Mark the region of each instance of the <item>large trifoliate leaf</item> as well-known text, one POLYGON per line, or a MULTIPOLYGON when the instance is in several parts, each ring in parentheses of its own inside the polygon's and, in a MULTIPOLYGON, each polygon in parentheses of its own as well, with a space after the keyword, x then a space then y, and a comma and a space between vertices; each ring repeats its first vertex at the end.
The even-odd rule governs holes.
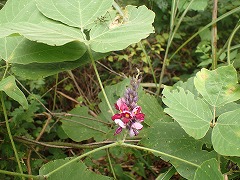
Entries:
POLYGON ((41 42, 50 45, 63 45, 70 42, 75 41, 83 42, 91 47, 91 49, 97 52, 109 52, 115 50, 120 50, 127 47, 129 45, 137 42, 146 37, 155 30, 152 25, 154 18, 154 13, 146 8, 146 6, 140 6, 139 8, 132 6, 127 6, 124 12, 124 18, 119 15, 115 17, 110 17, 106 23, 104 15, 108 14, 111 16, 107 10, 111 7, 113 0, 106 0, 102 1, 98 0, 91 1, 79 0, 70 1, 62 0, 46 1, 48 0, 40 0, 42 1, 37 1, 39 10, 45 15, 53 20, 45 18, 44 22, 37 23, 29 21, 2 24, 0 28, 0 37, 4 37, 11 34, 19 34, 33 41, 41 42), (63 24, 58 21, 66 23, 67 24, 63 24))
MULTIPOLYGON (((98 174, 95 173, 89 170, 87 166, 81 161, 75 161, 60 169, 59 171, 55 172, 49 176, 48 177, 47 179, 52 180, 77 180, 81 179, 86 180, 108 180, 112 179, 112 178, 98 174)), ((39 175, 46 175, 57 168, 71 161, 71 159, 68 158, 64 159, 60 159, 52 161, 42 166, 39 171, 39 175)))
POLYGON ((175 122, 171 123, 163 122, 155 122, 150 128, 146 129, 144 136, 140 143, 146 147, 163 152, 172 157, 155 153, 156 156, 160 156, 163 160, 168 161, 175 167, 178 173, 185 178, 189 179, 193 179, 195 172, 200 165, 205 161, 217 157, 217 155, 214 151, 210 152, 202 150, 203 142, 195 139, 186 134, 182 128, 175 122))
POLYGON ((22 91, 18 88, 15 81, 15 77, 14 76, 10 76, 0 81, 0 91, 3 91, 10 97, 21 104, 23 107, 23 108, 27 109, 28 107, 28 103, 26 98, 22 91))
POLYGON ((238 83, 237 75, 236 71, 232 65, 228 65, 230 66, 226 66, 220 67, 215 70, 211 71, 204 68, 199 72, 197 73, 195 78, 194 81, 195 86, 198 91, 209 104, 215 107, 220 106, 222 106, 226 104, 237 100, 240 99, 240 87, 238 83))
POLYGON ((94 118, 88 114, 88 108, 86 107, 76 107, 69 112, 69 114, 73 114, 73 116, 69 118, 63 117, 62 118, 62 127, 64 131, 68 136, 70 138, 73 140, 78 142, 92 138, 93 138, 97 141, 103 140, 107 134, 109 130, 105 123, 100 120, 101 119, 94 118))
POLYGON ((215 151, 222 155, 231 156, 240 156, 240 118, 239 120, 240 112, 240 108, 236 110, 232 111, 224 113, 225 114, 220 115, 214 128, 213 127, 212 137, 212 141, 215 151))
POLYGON ((108 9, 112 7, 113 0, 61 0, 39 0, 36 2, 38 8, 43 14, 49 18, 62 22, 70 26, 77 27, 84 29, 90 24, 94 22, 97 18, 105 15, 108 9))
POLYGON ((164 109, 164 111, 175 119, 186 132, 191 136, 197 139, 199 139, 205 136, 210 126, 210 122, 212 118, 212 114, 210 109, 209 108, 209 107, 203 100, 199 99, 195 99, 194 95, 190 92, 189 91, 185 92, 184 89, 183 89, 179 87, 179 90, 174 90, 171 92, 166 86, 163 91, 163 96, 164 94, 163 102, 169 107, 164 109))
POLYGON ((28 39, 20 37, 8 37, 6 38, 0 39, 0 55, 2 59, 9 63, 24 64, 35 63, 53 63, 67 61, 73 61, 77 59, 82 56, 85 53, 86 49, 84 44, 77 42, 72 42, 65 45, 56 47, 54 46, 50 46, 45 44, 33 42, 34 41, 29 41, 28 39))
POLYGON ((224 178, 220 171, 219 170, 219 164, 216 159, 211 159, 209 160, 208 160, 202 163, 201 165, 196 171, 194 178, 194 180, 208 179, 211 180, 209 179, 219 180, 223 180, 224 178))
MULTIPOLYGON (((34 80, 56 74, 60 72, 74 69, 78 67, 83 66, 88 63, 92 61, 91 60, 88 53, 86 52, 81 58, 75 61, 71 61, 52 63, 41 63, 21 64, 12 64, 11 69, 14 74, 21 77, 25 79, 30 79, 34 80)), ((95 60, 101 59, 102 58, 106 56, 108 54, 97 53, 93 52, 93 56, 95 60)))

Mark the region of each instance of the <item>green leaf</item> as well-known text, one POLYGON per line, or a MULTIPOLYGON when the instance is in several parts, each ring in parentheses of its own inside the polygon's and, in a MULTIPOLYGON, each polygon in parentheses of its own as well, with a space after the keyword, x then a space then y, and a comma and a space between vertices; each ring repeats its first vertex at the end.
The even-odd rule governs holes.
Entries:
MULTIPOLYGON (((163 152, 174 157, 169 157, 167 156, 161 155, 161 159, 168 161, 174 166, 179 174, 185 178, 189 179, 193 179, 195 171, 196 171, 197 167, 201 165, 204 161, 208 160, 217 156, 214 151, 210 152, 202 150, 203 142, 188 136, 184 131, 179 125, 179 124, 175 122, 171 123, 161 122, 155 122, 151 127, 146 130, 146 133, 140 143, 146 147, 163 152), (175 157, 183 159, 183 161, 175 158, 175 157)), ((155 153, 156 156, 159 156, 159 154, 155 153)))
POLYGON ((68 44, 61 46, 55 47, 57 46, 50 46, 45 44, 33 42, 21 37, 6 37, 8 38, 4 38, 0 39, 0 52, 1 58, 8 62, 8 63, 27 64, 36 62, 39 63, 50 63, 68 61, 73 61, 79 59, 86 52, 86 48, 84 44, 77 42, 68 43, 68 44))
POLYGON ((240 87, 238 83, 237 75, 236 71, 232 65, 228 65, 230 66, 226 66, 220 67, 215 70, 211 71, 204 68, 199 72, 197 73, 195 78, 194 81, 195 86, 198 91, 209 104, 215 107, 220 106, 222 106, 226 104, 237 100, 240 99, 240 87))
POLYGON ((164 110, 164 111, 175 119, 180 125, 188 134, 196 139, 199 139, 205 136, 210 126, 210 122, 212 118, 212 114, 211 111, 208 106, 203 100, 199 99, 195 99, 193 94, 189 91, 185 92, 184 89, 179 87, 179 91, 174 89, 171 93, 166 86, 163 91, 163 95, 166 96, 161 100, 169 107, 164 110))
POLYGON ((212 136, 212 140, 213 146, 215 151, 222 155, 231 156, 240 156, 240 118, 239 120, 240 112, 240 108, 236 110, 232 111, 224 113, 225 114, 220 115, 214 128, 213 129, 212 136))
MULTIPOLYGON (((89 170, 87 166, 81 161, 75 161, 71 163, 64 167, 60 170, 54 173, 47 178, 47 179, 52 180, 66 179, 73 180, 85 179, 88 180, 109 180, 113 178, 97 174, 89 170)), ((42 166, 39 171, 39 175, 45 175, 49 173, 59 167, 67 163, 71 160, 71 158, 68 158, 64 159, 60 159, 52 161, 42 166)))
POLYGON ((194 180, 208 179, 211 180, 209 179, 219 180, 223 180, 224 178, 220 171, 219 170, 219 164, 216 159, 211 159, 209 160, 208 160, 202 163, 201 165, 196 171, 194 178, 194 180))
POLYGON ((8 76, 8 77, 0 81, 0 91, 4 91, 7 95, 16 101, 23 106, 24 109, 27 109, 28 107, 28 103, 26 98, 22 91, 18 88, 15 82, 15 77, 13 76, 8 76))
MULTIPOLYGON (((191 10, 200 11, 204 11, 208 4, 208 0, 194 0, 191 5, 189 9, 191 10)), ((183 0, 179 1, 179 6, 177 6, 181 9, 184 8, 182 9, 186 9, 190 1, 191 0, 183 0)))
POLYGON ((99 17, 105 15, 108 9, 112 7, 113 0, 87 0, 89 1, 83 0, 66 0, 62 1, 58 0, 38 0, 37 2, 37 6, 40 11, 46 16, 54 20, 62 22, 67 25, 80 28, 85 29, 86 26, 92 23, 99 17))
POLYGON ((69 118, 63 117, 62 118, 62 127, 64 131, 68 136, 68 137, 77 142, 78 142, 92 138, 93 138, 97 141, 103 140, 107 134, 108 132, 108 128, 105 123, 98 119, 94 118, 88 114, 88 108, 86 107, 76 107, 69 112, 69 114, 73 114, 73 116, 69 118))
POLYGON ((142 107, 142 111, 145 115, 144 123, 145 123, 149 126, 151 126, 154 122, 161 121, 172 121, 164 112, 162 107, 161 107, 159 103, 155 97, 151 95, 146 93, 143 90, 139 92, 139 99, 137 104, 142 107))
MULTIPOLYGON (((88 53, 86 52, 81 58, 75 61, 71 61, 55 63, 46 63, 48 64, 42 63, 33 63, 24 65, 20 64, 12 64, 11 70, 12 70, 14 74, 23 78, 28 79, 33 79, 33 80, 46 77, 52 75, 65 71, 74 69, 78 67, 83 66, 91 61, 88 53)), ((107 55, 105 52, 105 54, 97 53, 93 52, 93 56, 95 60, 101 59, 107 55)))
MULTIPOLYGON (((17 33, 25 37, 30 40, 39 42, 54 46, 60 46, 73 41, 80 41, 80 42, 84 41, 85 37, 79 29, 50 21, 50 22, 33 23, 29 22, 10 23, 4 24, 3 28, 7 28, 10 29, 9 34, 17 33)), ((6 36, 6 34, 0 34, 1 38, 6 36)))
POLYGON ((111 24, 106 27, 98 26, 94 26, 93 28, 90 32, 90 45, 93 50, 99 52, 107 52, 116 50, 120 50, 125 48, 131 44, 139 42, 141 39, 145 38, 151 33, 153 33, 154 29, 152 25, 152 24, 154 20, 155 14, 151 11, 145 6, 136 7, 132 6, 127 6, 125 10, 127 21, 116 25, 111 24))
POLYGON ((21 22, 33 22, 38 23, 43 21, 47 19, 46 17, 41 14, 38 10, 36 6, 36 1, 34 0, 7 0, 6 4, 4 6, 0 11, 0 24, 6 23, 9 22, 16 22, 14 23, 21 22))
POLYGON ((171 179, 174 174, 176 173, 176 169, 172 166, 173 167, 170 167, 168 171, 164 173, 162 173, 155 179, 158 180, 167 180, 171 179))

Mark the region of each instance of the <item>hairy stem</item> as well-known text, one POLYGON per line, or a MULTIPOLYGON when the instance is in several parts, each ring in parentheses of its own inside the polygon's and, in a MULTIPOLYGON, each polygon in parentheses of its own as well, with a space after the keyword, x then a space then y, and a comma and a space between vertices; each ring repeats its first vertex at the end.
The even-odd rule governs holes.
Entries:
MULTIPOLYGON (((213 70, 217 68, 217 23, 214 23, 212 26, 212 37, 211 41, 212 47, 212 68, 213 70)), ((216 21, 217 17, 218 4, 218 0, 213 0, 213 8, 212 17, 212 21, 216 21)))
POLYGON ((0 174, 4 174, 14 176, 18 176, 22 177, 36 179, 40 179, 38 180, 44 179, 44 177, 40 175, 33 175, 23 174, 15 172, 8 171, 2 170, 0 170, 0 174))

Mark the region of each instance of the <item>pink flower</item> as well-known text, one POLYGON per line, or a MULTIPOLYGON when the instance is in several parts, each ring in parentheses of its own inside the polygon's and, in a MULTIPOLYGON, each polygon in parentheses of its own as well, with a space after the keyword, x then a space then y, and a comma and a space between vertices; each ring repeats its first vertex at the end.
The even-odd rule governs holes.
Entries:
POLYGON ((121 112, 126 111, 130 110, 129 109, 125 102, 125 99, 123 98, 119 98, 116 104, 115 103, 115 108, 121 112))
POLYGON ((134 122, 131 126, 129 132, 129 134, 131 137, 136 136, 139 134, 139 129, 140 131, 143 127, 143 125, 142 124, 138 122, 134 122))

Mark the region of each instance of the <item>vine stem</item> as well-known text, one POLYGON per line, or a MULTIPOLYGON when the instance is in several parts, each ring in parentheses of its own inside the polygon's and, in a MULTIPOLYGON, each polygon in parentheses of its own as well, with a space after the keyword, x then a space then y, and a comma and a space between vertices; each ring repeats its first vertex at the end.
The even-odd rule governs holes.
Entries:
POLYGON ((5 174, 13 176, 19 176, 27 178, 37 179, 41 180, 39 179, 44 179, 42 175, 33 175, 23 174, 15 172, 8 171, 2 170, 0 170, 0 174, 5 174))
MULTIPOLYGON (((212 47, 212 68, 213 70, 217 68, 217 23, 215 22, 212 26, 212 37, 211 41, 212 47)), ((218 4, 218 0, 214 0, 213 3, 212 21, 216 21, 217 17, 218 4)))
POLYGON ((157 154, 166 156, 177 160, 193 166, 199 168, 200 166, 196 164, 183 159, 166 153, 149 148, 144 147, 136 145, 128 144, 129 143, 124 143, 124 141, 117 141, 117 142, 107 145, 100 147, 88 152, 77 157, 62 165, 45 175, 44 176, 46 179, 54 173, 58 171, 72 163, 81 159, 84 157, 101 150, 108 149, 117 146, 128 147, 142 150, 151 152, 152 153, 157 153, 157 154))
POLYGON ((142 150, 147 151, 154 153, 155 153, 169 157, 180 161, 193 166, 199 168, 200 166, 194 163, 190 162, 178 157, 174 156, 171 155, 163 152, 159 151, 153 149, 140 146, 136 145, 128 144, 123 142, 122 141, 121 146, 126 147, 128 147, 142 150))
POLYGON ((87 48, 90 58, 92 62, 93 67, 98 80, 100 86, 103 93, 103 95, 111 112, 114 116, 114 112, 110 103, 107 96, 101 80, 97 69, 95 61, 93 57, 92 52, 89 46, 87 46, 87 48))
POLYGON ((107 155, 110 167, 113 174, 114 179, 117 179, 114 169, 112 165, 111 157, 110 156, 109 149, 106 149, 107 153, 107 155))
POLYGON ((54 173, 60 170, 66 166, 70 164, 83 158, 84 157, 89 155, 95 152, 106 149, 112 147, 116 146, 120 143, 118 142, 117 142, 104 146, 100 147, 88 152, 73 159, 63 165, 62 165, 50 172, 43 177, 47 178, 54 173))
MULTIPOLYGON (((7 118, 7 113, 5 105, 3 98, 2 92, 0 92, 1 100, 2 107, 3 111, 6 124, 6 126, 8 134, 9 137, 12 145, 15 156, 18 166, 20 173, 23 174, 22 166, 21 165, 18 154, 15 144, 13 140, 13 139, 10 128, 9 123, 8 116, 7 118)), ((22 179, 24 179, 23 176, 22 179)))

